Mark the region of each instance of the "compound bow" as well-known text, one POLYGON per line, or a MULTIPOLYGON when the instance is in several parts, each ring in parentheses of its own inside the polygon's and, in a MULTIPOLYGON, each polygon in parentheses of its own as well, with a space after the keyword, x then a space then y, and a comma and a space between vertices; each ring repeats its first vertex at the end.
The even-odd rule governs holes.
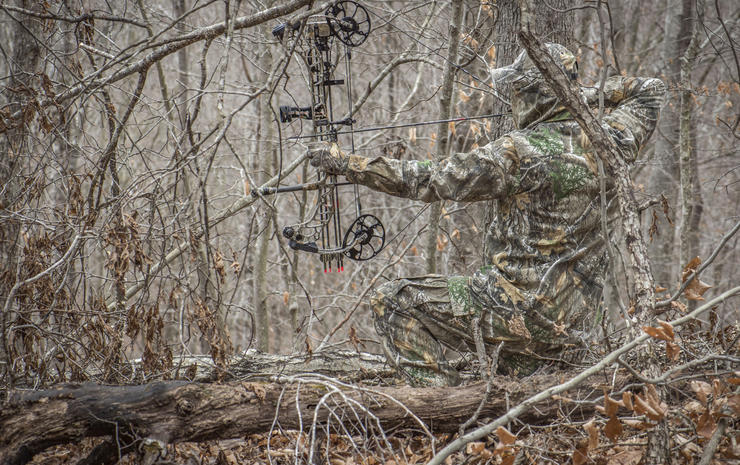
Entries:
MULTIPOLYGON (((280 106, 280 123, 289 123, 296 119, 311 120, 313 124, 313 139, 337 144, 339 128, 347 126, 352 137, 354 123, 351 94, 351 79, 350 72, 351 49, 360 45, 365 41, 370 31, 370 19, 366 8, 353 1, 338 1, 327 9, 323 15, 310 16, 305 22, 296 24, 284 23, 274 28, 272 34, 281 41, 291 40, 303 58, 308 71, 311 102, 310 106, 280 106), (332 105, 332 88, 346 85, 350 116, 335 121, 332 105), (336 47, 340 48, 343 44, 345 53, 345 79, 334 79, 334 73, 340 61, 333 60, 332 53, 336 47)), ((258 194, 270 194, 303 190, 317 190, 316 208, 308 216, 307 220, 284 227, 283 233, 292 249, 318 254, 326 271, 343 271, 345 257, 358 261, 368 260, 378 255, 385 243, 385 230, 380 220, 372 214, 363 214, 357 186, 355 185, 355 205, 356 217, 347 230, 342 230, 338 187, 352 183, 338 181, 335 175, 320 174, 317 182, 295 186, 286 186, 262 190, 258 194)), ((352 138, 352 152, 354 152, 354 142, 352 138)))

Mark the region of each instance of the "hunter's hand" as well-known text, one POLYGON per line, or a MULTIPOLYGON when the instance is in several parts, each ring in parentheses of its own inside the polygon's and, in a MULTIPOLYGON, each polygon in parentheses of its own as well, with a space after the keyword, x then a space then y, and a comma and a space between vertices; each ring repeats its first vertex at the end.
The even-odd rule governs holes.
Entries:
POLYGON ((341 151, 336 143, 330 144, 326 142, 315 142, 308 145, 308 157, 311 161, 311 165, 317 168, 322 172, 333 175, 342 175, 346 173, 349 159, 349 157, 341 151))

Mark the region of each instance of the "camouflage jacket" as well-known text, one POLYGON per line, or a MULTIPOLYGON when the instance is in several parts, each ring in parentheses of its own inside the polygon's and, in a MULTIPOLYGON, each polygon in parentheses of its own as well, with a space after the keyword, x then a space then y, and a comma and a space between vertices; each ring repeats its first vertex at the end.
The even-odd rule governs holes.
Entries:
MULTIPOLYGON (((452 310, 460 316, 482 310, 496 315, 503 325, 522 314, 526 323, 525 339, 559 345, 566 341, 566 335, 589 330, 600 303, 607 261, 600 225, 600 189, 588 143, 579 126, 547 91, 525 88, 513 91, 512 102, 515 123, 521 127, 485 146, 466 153, 458 153, 439 161, 403 161, 381 157, 369 158, 350 155, 346 177, 351 181, 391 195, 430 202, 445 199, 464 202, 492 200, 493 215, 484 240, 484 266, 467 280, 472 301, 452 310)), ((654 129, 665 90, 664 84, 659 79, 614 77, 607 80, 605 88, 606 112, 602 122, 628 161, 633 161, 654 129)), ((584 91, 588 101, 595 99, 595 93, 584 91)))

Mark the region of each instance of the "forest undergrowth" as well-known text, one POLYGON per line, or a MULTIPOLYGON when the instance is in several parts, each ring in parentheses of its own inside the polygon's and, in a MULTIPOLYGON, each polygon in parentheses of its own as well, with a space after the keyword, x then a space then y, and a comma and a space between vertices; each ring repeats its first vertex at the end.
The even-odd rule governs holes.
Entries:
MULTIPOLYGON (((698 322, 675 329, 666 322, 642 329, 652 336, 650 343, 655 358, 659 358, 661 373, 651 380, 640 374, 647 359, 637 354, 555 398, 561 404, 556 415, 537 425, 515 421, 446 458, 445 464, 525 464, 530 463, 622 465, 638 465, 644 460, 649 432, 656 428, 665 428, 668 434, 670 455, 674 464, 740 464, 740 373, 737 369, 737 355, 740 351, 740 331, 737 325, 725 325, 713 310, 704 323, 698 322)), ((267 433, 219 441, 167 445, 156 464, 215 464, 219 465, 321 463, 335 465, 424 464, 460 434, 434 434, 432 424, 429 431, 404 429, 383 431, 373 426, 371 421, 341 415, 342 407, 336 404, 337 420, 328 428, 320 426, 303 431, 283 430, 277 424, 267 433)), ((33 464, 63 465, 80 463, 105 437, 52 448, 34 457, 33 464)), ((573 370, 549 368, 554 382, 560 382, 573 375, 573 370)), ((140 464, 141 454, 123 450, 121 464, 140 464)), ((476 367, 472 363, 464 377, 474 380, 476 367)), ((490 418, 480 418, 477 423, 488 423, 490 418)), ((400 380, 382 380, 385 385, 400 380)))

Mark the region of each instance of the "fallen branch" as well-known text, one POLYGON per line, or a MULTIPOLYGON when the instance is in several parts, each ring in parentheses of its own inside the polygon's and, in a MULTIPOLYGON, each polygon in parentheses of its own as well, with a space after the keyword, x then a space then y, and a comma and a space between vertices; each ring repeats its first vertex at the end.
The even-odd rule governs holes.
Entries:
MULTIPOLYGON (((497 428, 525 415, 533 406, 545 401, 553 396, 577 387, 590 377, 600 372, 612 364, 618 361, 619 357, 642 344, 652 337, 644 333, 610 353, 597 363, 569 380, 558 385, 550 387, 523 401, 495 420, 451 442, 429 461, 427 465, 441 465, 447 457, 461 449, 467 444, 482 438, 494 432, 497 428)), ((669 323, 674 328, 695 319, 699 315, 732 296, 740 294, 740 286, 729 290, 709 301, 692 312, 669 323)))
MULTIPOLYGON (((93 384, 69 385, 42 391, 10 391, 4 401, 0 415, 0 464, 25 464, 36 454, 54 445, 78 442, 85 437, 120 436, 154 440, 169 443, 237 438, 270 431, 276 423, 283 429, 303 430, 311 417, 320 424, 331 422, 344 410, 343 422, 372 422, 385 429, 401 427, 440 432, 455 432, 461 423, 475 412, 486 389, 484 382, 460 387, 414 388, 408 386, 371 388, 351 386, 322 377, 282 377, 271 383, 242 382, 238 381, 221 384, 174 382, 158 382, 136 386, 109 386, 93 384), (364 416, 356 415, 361 405, 364 416)), ((506 412, 509 406, 546 389, 552 384, 552 375, 541 375, 522 380, 499 377, 491 384, 490 401, 481 408, 480 416, 497 416, 506 412)), ((533 424, 549 421, 562 407, 561 401, 546 397, 525 419, 533 424)), ((585 403, 580 407, 584 416, 593 414, 593 404, 585 403)))

